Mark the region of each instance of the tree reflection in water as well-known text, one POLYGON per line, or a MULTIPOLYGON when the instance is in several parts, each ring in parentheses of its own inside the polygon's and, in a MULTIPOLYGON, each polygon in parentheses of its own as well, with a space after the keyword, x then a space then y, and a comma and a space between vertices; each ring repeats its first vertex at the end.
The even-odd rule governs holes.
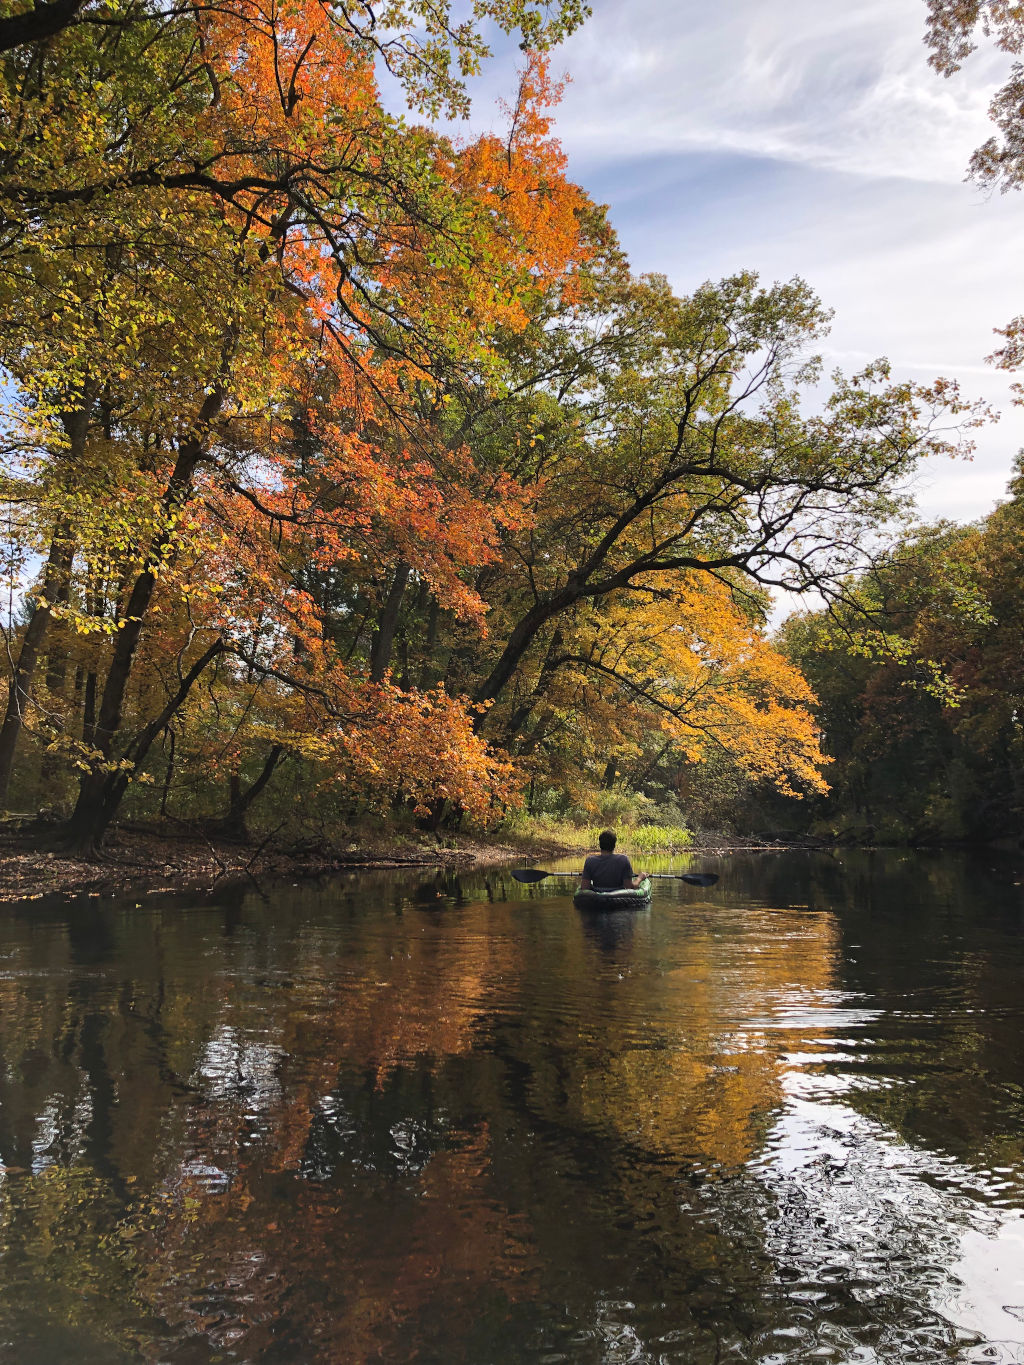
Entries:
POLYGON ((303 1361, 638 1361, 968 1360, 979 1346, 1013 1360, 1016 1348, 986 1345, 969 1310, 972 1240, 999 1234, 1024 1207, 1019 987, 1021 917, 1010 878, 948 858, 852 855, 730 860, 720 886, 700 895, 662 883, 650 912, 579 915, 559 885, 526 894, 503 877, 369 875, 335 884, 209 902, 7 907, 0 928, 0 1157, 0 1361, 303 1361))

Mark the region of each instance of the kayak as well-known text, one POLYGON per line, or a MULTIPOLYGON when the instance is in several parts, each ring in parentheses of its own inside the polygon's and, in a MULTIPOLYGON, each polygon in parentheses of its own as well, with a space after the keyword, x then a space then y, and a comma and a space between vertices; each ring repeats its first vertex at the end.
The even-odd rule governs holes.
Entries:
POLYGON ((629 909, 642 909, 649 906, 652 894, 650 878, 645 878, 637 888, 624 888, 616 890, 578 889, 573 897, 573 904, 579 909, 607 911, 629 909))

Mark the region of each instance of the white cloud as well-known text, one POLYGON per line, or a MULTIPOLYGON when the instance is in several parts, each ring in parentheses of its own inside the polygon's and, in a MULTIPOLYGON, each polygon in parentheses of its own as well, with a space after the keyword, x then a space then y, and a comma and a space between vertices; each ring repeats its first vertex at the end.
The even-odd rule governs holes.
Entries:
POLYGON ((986 399, 1003 412, 1002 422, 979 433, 974 462, 930 461, 922 476, 918 497, 925 516, 970 519, 982 516, 1003 493, 1014 453, 1024 444, 1024 410, 1012 406, 1011 377, 984 364, 999 342, 992 329, 1024 308, 1024 255, 1019 248, 1024 203, 1018 195, 981 203, 967 187, 865 177, 731 156, 680 156, 667 158, 594 168, 589 187, 612 205, 612 215, 636 269, 661 270, 680 292, 743 268, 756 269, 765 281, 803 275, 836 313, 825 351, 826 364, 852 372, 877 355, 889 356, 897 376, 924 382, 941 375, 959 381, 966 396, 986 399))
POLYGON ((920 0, 864 0, 854 5, 833 0, 732 0, 728 3, 667 5, 661 0, 598 0, 593 18, 559 54, 575 77, 559 119, 562 138, 584 162, 633 154, 639 145, 658 154, 699 150, 745 153, 846 171, 940 181, 960 181, 969 151, 986 132, 986 108, 1001 61, 979 60, 954 81, 944 81, 927 67, 923 42, 924 10, 920 0))

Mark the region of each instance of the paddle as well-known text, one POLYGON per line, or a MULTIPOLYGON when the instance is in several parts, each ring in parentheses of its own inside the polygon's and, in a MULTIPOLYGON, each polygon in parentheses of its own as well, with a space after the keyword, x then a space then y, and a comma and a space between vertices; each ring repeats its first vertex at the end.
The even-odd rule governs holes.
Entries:
MULTIPOLYGON (((681 880, 689 884, 702 887, 710 887, 719 880, 718 874, 702 873, 685 873, 683 874, 648 874, 651 878, 681 880)), ((512 877, 522 883, 530 884, 539 882, 550 876, 563 877, 580 877, 581 873, 571 872, 564 873, 556 872, 547 872, 535 869, 517 869, 511 871, 512 877)))

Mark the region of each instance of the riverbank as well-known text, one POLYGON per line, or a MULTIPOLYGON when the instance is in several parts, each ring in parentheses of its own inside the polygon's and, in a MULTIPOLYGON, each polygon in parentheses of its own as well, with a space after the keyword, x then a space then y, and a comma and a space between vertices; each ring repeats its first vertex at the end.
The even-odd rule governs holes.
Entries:
MULTIPOLYGON (((124 825, 113 828, 99 858, 87 859, 54 849, 55 826, 39 821, 19 820, 0 827, 0 902, 36 899, 52 895, 154 894, 159 892, 206 891, 233 881, 286 879, 294 882, 356 868, 422 867, 488 865, 518 861, 528 863, 584 853, 594 845, 574 836, 568 825, 561 840, 515 835, 508 839, 465 836, 438 842, 426 834, 417 838, 385 831, 370 834, 361 830, 358 841, 334 848, 309 845, 288 848, 204 836, 196 827, 124 825)), ((693 855, 775 851, 787 847, 823 847, 822 843, 798 844, 707 834, 691 836, 689 846, 674 852, 693 855)), ((634 849, 625 831, 621 847, 642 860, 646 851, 634 849)))
POLYGON ((338 849, 303 847, 286 849, 205 837, 193 829, 177 831, 147 827, 116 827, 111 833, 99 858, 91 860, 54 850, 47 827, 33 822, 0 832, 0 902, 42 898, 49 895, 153 893, 210 889, 237 880, 289 879, 296 881, 347 869, 486 864, 560 856, 570 851, 556 843, 507 843, 467 837, 450 846, 398 836, 365 839, 338 849))

